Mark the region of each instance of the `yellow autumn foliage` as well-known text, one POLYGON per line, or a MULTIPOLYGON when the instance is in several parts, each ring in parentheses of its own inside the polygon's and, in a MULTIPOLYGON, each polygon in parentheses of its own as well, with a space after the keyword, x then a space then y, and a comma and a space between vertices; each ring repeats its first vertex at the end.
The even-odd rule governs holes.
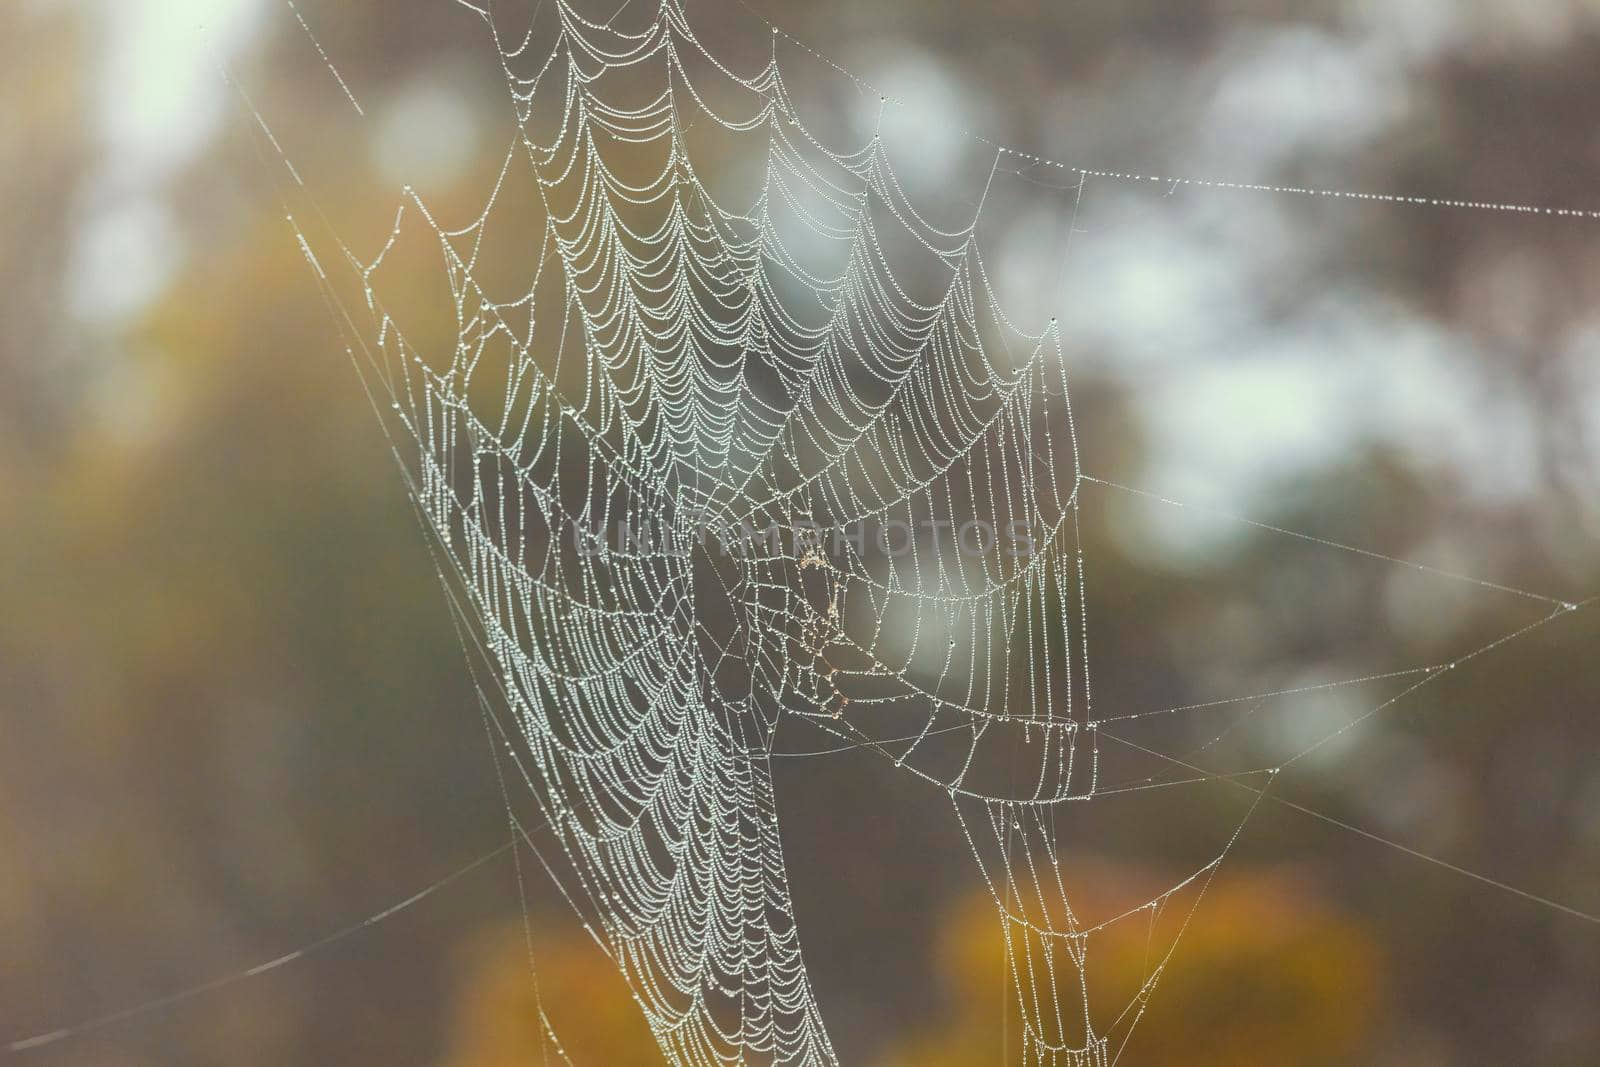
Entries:
MULTIPOLYGON (((1374 938, 1359 922, 1333 908, 1291 870, 1223 870, 1203 895, 1174 896, 1157 924, 1133 915, 1092 938, 1090 971, 1096 1019, 1115 1018, 1183 931, 1127 1046, 1122 1063, 1219 1067, 1315 1067, 1347 1062, 1376 1022, 1384 966, 1374 938)), ((559 1062, 537 1020, 540 1002, 577 1067, 629 1067, 663 1062, 650 1033, 616 970, 596 946, 581 936, 536 938, 537 992, 520 923, 486 929, 463 955, 448 1052, 439 1067, 521 1067, 559 1062)), ((947 990, 946 1003, 929 1006, 927 1028, 902 1040, 877 1060, 877 1067, 972 1067, 1021 1062, 1018 1019, 1003 983, 1004 962, 1001 929, 988 894, 974 894, 950 909, 937 936, 934 964, 947 990)), ((1128 899, 1148 899, 1161 881, 1151 873, 1098 863, 1073 868, 1072 904, 1086 923, 1120 912, 1128 899)), ((1127 1031, 1113 1031, 1113 1049, 1127 1031)))
MULTIPOLYGON (((1089 938, 1090 989, 1096 1021, 1103 1027, 1131 1001, 1182 931, 1123 1053, 1121 1063, 1213 1067, 1312 1067, 1342 1063, 1369 1031, 1378 1007, 1382 965, 1375 939, 1357 921, 1336 911, 1290 871, 1252 870, 1231 872, 1225 867, 1201 897, 1174 896, 1155 924, 1136 914, 1089 938), (1192 904, 1193 919, 1183 926, 1192 904)), ((1003 934, 991 899, 985 894, 962 903, 947 920, 938 957, 950 996, 947 1010, 927 1013, 939 1023, 881 1059, 879 1067, 956 1067, 1021 1062, 1020 1025, 1011 992, 1004 990, 1003 934)), ((1094 924, 1160 892, 1160 878, 1110 865, 1072 868, 1069 893, 1081 920, 1094 924)), ((1112 1031, 1112 1049, 1119 1047, 1127 1024, 1112 1031)))

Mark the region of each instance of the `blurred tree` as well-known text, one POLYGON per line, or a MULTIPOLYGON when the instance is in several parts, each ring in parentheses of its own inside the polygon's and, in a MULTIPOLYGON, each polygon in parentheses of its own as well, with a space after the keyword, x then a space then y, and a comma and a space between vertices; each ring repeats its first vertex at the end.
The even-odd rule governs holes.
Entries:
POLYGON ((462 946, 457 969, 459 977, 450 999, 448 1043, 438 1067, 508 1067, 556 1062, 556 1047, 539 1024, 541 1006, 557 1040, 574 1065, 663 1063, 658 1046, 618 970, 593 941, 580 934, 535 934, 531 946, 520 921, 488 926, 462 946))

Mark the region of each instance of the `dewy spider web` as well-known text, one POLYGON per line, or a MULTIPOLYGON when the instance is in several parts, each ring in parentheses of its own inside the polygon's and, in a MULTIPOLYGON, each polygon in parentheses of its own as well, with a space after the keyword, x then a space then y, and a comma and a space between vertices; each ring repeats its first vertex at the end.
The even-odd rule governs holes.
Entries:
MULTIPOLYGON (((781 722, 806 723, 841 746, 870 748, 945 796, 997 908, 1024 1064, 1101 1066, 1115 1061, 1242 820, 1207 863, 1153 897, 1100 919, 1078 914, 1057 817, 1111 796, 1223 779, 1260 802, 1276 768, 1223 777, 1104 730, 1147 714, 1095 714, 1078 515, 1085 484, 1127 489, 1081 471, 1058 325, 1013 321, 980 254, 979 225, 996 178, 1049 163, 999 148, 964 220, 940 223, 909 194, 877 132, 845 145, 803 123, 773 51, 763 68, 743 75, 704 48, 678 0, 660 0, 620 29, 561 0, 548 0, 513 33, 502 15, 461 1, 490 26, 515 107, 517 132, 493 195, 474 224, 449 230, 409 190, 385 249, 358 267, 374 329, 354 341, 368 357, 368 386, 392 406, 408 479, 451 599, 488 671, 486 713, 544 814, 538 858, 629 983, 665 1055, 676 1064, 836 1062, 802 958, 782 854, 770 763, 781 722), (456 331, 441 349, 413 343, 379 293, 417 228, 442 249, 456 331), (1096 944, 1127 926, 1144 932, 1152 951, 1138 987, 1110 1000, 1090 982, 1096 944), (491 221, 506 214, 536 256, 509 298, 491 296, 491 221), (1107 777, 1102 741, 1162 759, 1179 776, 1107 777), (895 552, 889 530, 913 532, 895 552)), ((1419 688, 1454 664, 1397 672, 1419 688)))
POLYGON ((519 133, 484 215, 462 231, 440 228, 413 195, 383 253, 363 267, 386 390, 417 451, 413 482, 420 509, 459 582, 519 739, 518 761, 549 819, 559 884, 628 981, 666 1056, 680 1064, 836 1062, 802 959, 783 862, 769 760, 781 719, 804 719, 845 740, 871 746, 947 796, 1001 916, 1025 1064, 1107 1064, 1138 1018, 1165 955, 1118 1012, 1097 1018, 1086 972, 1096 934, 1118 922, 1148 921, 1185 891, 1190 909, 1222 856, 1146 903, 1096 924, 1073 912, 1054 815, 1104 789, 1085 638, 1084 563, 1076 531, 1082 476, 1057 325, 1013 323, 1001 306, 978 246, 978 225, 1002 152, 964 225, 935 225, 911 201, 877 134, 837 149, 802 124, 776 61, 742 76, 708 53, 676 0, 665 0, 644 28, 624 33, 559 2, 514 38, 486 12, 516 105, 519 133), (445 365, 409 345, 373 287, 414 215, 441 240, 459 329, 445 365), (529 199, 543 220, 533 283, 508 301, 491 298, 478 276, 490 219, 509 198, 529 199), (696 124, 762 161, 760 178, 743 197, 702 179, 687 134, 696 124), (934 532, 906 552, 872 551, 862 527, 934 532))

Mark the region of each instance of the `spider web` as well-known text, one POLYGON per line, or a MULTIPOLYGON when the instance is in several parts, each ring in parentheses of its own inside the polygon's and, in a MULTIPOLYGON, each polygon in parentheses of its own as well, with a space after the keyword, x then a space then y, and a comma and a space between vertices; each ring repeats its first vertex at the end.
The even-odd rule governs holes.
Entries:
MULTIPOLYGON (((798 44, 773 27, 767 63, 743 72, 706 47, 678 0, 587 14, 569 0, 549 0, 519 19, 457 0, 484 18, 508 83, 517 128, 492 196, 469 226, 446 227, 409 188, 385 247, 357 266, 373 327, 356 331, 370 390, 387 404, 407 478, 465 641, 478 657, 486 726, 543 812, 538 827, 511 822, 624 977, 668 1060, 680 1064, 837 1062, 803 958, 775 808, 772 761, 864 747, 945 800, 995 904, 1023 1064, 1102 1067, 1117 1060, 1208 884, 1281 767, 1221 775, 1134 741, 1123 727, 1214 705, 1103 715, 1094 708, 1080 511, 1086 485, 1138 492, 1083 472, 1058 321, 1009 314, 979 238, 995 182, 1056 171, 1070 208, 1061 255, 1090 178, 1145 178, 1077 170, 998 146, 967 197, 920 198, 884 143, 882 95, 871 132, 837 131, 796 104, 779 60, 798 44), (1247 804, 1208 862, 1149 897, 1092 917, 1076 906, 1065 835, 1098 801, 1219 780, 1242 789, 1247 804), (442 256, 454 336, 413 342, 404 314, 379 296, 418 235, 442 256), (1093 978, 1097 945, 1130 934, 1147 944, 1145 974, 1132 990, 1103 990, 1093 978), (818 751, 785 750, 779 728, 828 739, 818 751), (503 278, 502 240, 520 242, 523 278, 503 278), (1158 759, 1161 773, 1111 754, 1158 759)), ((1408 689, 1297 753, 1291 763, 1455 666, 1443 663, 1335 685, 1414 677, 1408 689)), ((1496 645, 1577 606, 1477 581, 1550 604, 1551 613, 1496 645)), ((1522 210, 1515 205, 1383 197, 1438 206, 1522 210)), ((547 1018, 542 1035, 565 1062, 547 1018)))
POLYGON ((1225 853, 1157 896, 1101 921, 1080 917, 1072 907, 1055 814, 1105 791, 1087 651, 1077 443, 1058 324, 1014 322, 1002 306, 977 239, 986 199, 1008 153, 1000 149, 967 219, 935 222, 907 194, 878 128, 857 144, 835 145, 805 125, 782 77, 776 30, 769 63, 740 75, 704 48, 680 5, 666 0, 642 28, 625 32, 557 2, 516 34, 486 12, 516 108, 518 133, 483 216, 459 231, 440 227, 413 193, 383 253, 363 267, 386 391, 415 450, 414 485, 420 509, 461 589, 514 733, 513 758, 547 814, 557 882, 627 980, 667 1058, 681 1064, 837 1062, 803 960, 782 854, 770 763, 780 722, 793 719, 882 755, 945 796, 998 908, 1026 1064, 1107 1064, 1139 1016, 1176 934, 1120 1009, 1097 1019, 1088 973, 1095 936, 1117 924, 1148 923, 1186 891, 1181 923, 1225 853), (418 216, 444 252, 458 330, 446 363, 413 346, 374 292, 386 259, 418 216), (492 221, 509 204, 540 217, 534 278, 509 299, 491 297, 479 266, 492 221), (743 190, 702 177, 696 158, 757 159, 759 179, 743 190), (862 525, 912 532, 907 552, 869 544, 862 525), (996 530, 1019 539, 1003 552, 996 530))

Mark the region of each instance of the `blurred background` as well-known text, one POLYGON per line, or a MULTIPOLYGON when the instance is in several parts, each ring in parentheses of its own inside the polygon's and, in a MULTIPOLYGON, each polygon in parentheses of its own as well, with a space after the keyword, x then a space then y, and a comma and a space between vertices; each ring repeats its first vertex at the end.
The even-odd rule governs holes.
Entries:
MULTIPOLYGON (((365 111, 358 116, 289 6, 276 0, 13 0, 0 9, 0 927, 0 1044, 73 1024, 272 959, 379 911, 506 842, 504 809, 461 653, 393 463, 284 216, 280 171, 223 67, 262 111, 336 227, 362 250, 380 244, 406 181, 455 218, 471 218, 509 138, 505 92, 482 21, 452 0, 301 0, 297 6, 365 111)), ((1091 646, 1099 707, 1135 712, 1446 663, 1550 614, 1551 603, 1240 524, 1225 512, 1570 602, 1600 590, 1600 220, 1094 178, 1085 189, 1060 290, 1086 471, 1196 507, 1086 484, 1091 646)), ((930 130, 965 130, 1095 171, 1600 209, 1600 2, 1442 0, 753 3, 753 9, 897 96, 930 130)), ((1591 1064, 1600 1056, 1600 928, 1278 804, 1262 805, 1199 910, 1124 1057, 1130 1064, 1591 1064)), ((1600 607, 1563 614, 1418 691, 1298 764, 1281 795, 1385 838, 1591 914, 1600 911, 1600 607)), ((803 939, 824 1014, 845 1062, 886 1067, 1004 1062, 999 931, 945 807, 866 754, 791 761, 778 780, 803 939)), ((42 1065, 367 1064, 469 1067, 542 1062, 515 878, 504 853, 398 915, 262 976, 13 1058, 42 1065)), ((655 1063, 653 1043, 619 980, 542 883, 529 886, 544 1005, 579 1065, 655 1063)), ((1239 797, 1213 789, 1155 818, 1116 817, 1069 852, 1086 893, 1169 883, 1212 855, 1215 829, 1236 823, 1239 797)), ((1410 677, 1201 709, 1174 727, 1192 748, 1229 729, 1238 767, 1269 765, 1406 689, 1410 677)), ((1021 216, 993 253, 1012 278, 1041 269, 1021 216)), ((731 0, 690 0, 707 38, 751 13, 731 0)), ((837 83, 839 74, 796 50, 781 56, 793 85, 837 83)), ((930 175, 961 135, 927 135, 905 161, 930 175)))

